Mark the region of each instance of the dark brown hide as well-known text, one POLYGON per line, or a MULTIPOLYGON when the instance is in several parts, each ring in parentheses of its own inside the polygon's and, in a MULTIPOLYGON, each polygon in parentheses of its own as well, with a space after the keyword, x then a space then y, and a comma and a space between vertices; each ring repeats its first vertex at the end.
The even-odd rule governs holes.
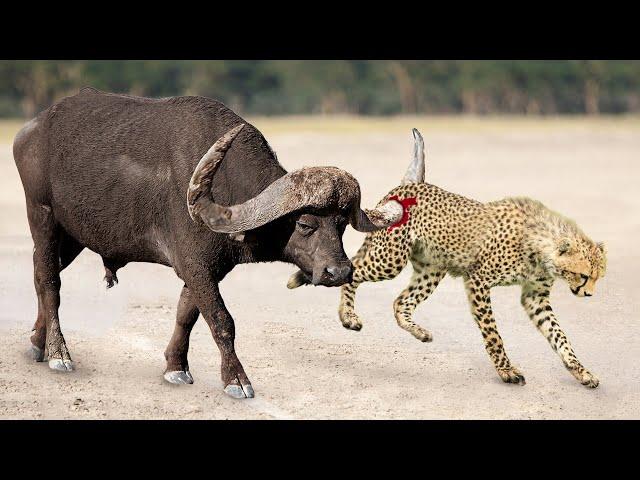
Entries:
POLYGON ((152 99, 104 93, 87 88, 42 112, 19 132, 14 142, 14 156, 25 191, 28 219, 34 243, 34 279, 38 301, 38 315, 32 339, 34 359, 43 360, 46 352, 51 369, 69 370, 74 367, 60 328, 58 316, 60 273, 86 247, 102 256, 109 284, 117 280, 116 271, 129 262, 150 262, 171 266, 185 283, 177 315, 176 329, 165 354, 167 361, 166 379, 175 383, 191 382, 187 361, 188 335, 200 312, 208 324, 221 353, 221 374, 226 393, 236 397, 253 396, 253 389, 234 351, 234 323, 218 291, 218 284, 237 263, 283 260, 297 265, 321 284, 336 285, 349 281, 351 267, 342 247, 341 236, 353 210, 338 198, 342 194, 329 188, 323 194, 339 196, 321 209, 311 203, 248 232, 242 243, 191 220, 185 196, 196 165, 213 144, 234 127, 246 123, 220 161, 209 185, 208 198, 220 206, 242 205, 287 174, 260 132, 221 103, 204 97, 183 97, 152 99))

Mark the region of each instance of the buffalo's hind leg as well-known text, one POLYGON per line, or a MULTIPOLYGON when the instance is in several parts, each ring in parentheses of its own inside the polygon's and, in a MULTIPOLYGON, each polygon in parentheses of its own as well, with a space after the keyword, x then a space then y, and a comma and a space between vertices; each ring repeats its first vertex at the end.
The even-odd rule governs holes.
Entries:
POLYGON ((34 270, 34 282, 38 300, 38 315, 31 340, 32 344, 31 354, 36 361, 43 361, 45 357, 45 350, 48 355, 49 367, 55 370, 66 371, 73 371, 73 364, 60 328, 58 312, 60 301, 60 272, 65 267, 82 251, 82 247, 67 235, 56 222, 50 206, 44 205, 38 205, 28 204, 28 218, 34 244, 33 258, 34 270))
MULTIPOLYGON (((32 330, 34 332, 30 339, 32 344, 28 354, 37 362, 41 362, 45 360, 46 335, 47 330, 46 323, 46 310, 43 305, 41 295, 38 293, 38 314, 37 319, 32 330)), ((60 228, 58 228, 58 249, 60 272, 71 264, 84 248, 82 245, 60 228)), ((40 290, 34 274, 34 282, 37 293, 40 290)), ((34 269, 35 267, 35 258, 34 260, 34 269)))
MULTIPOLYGON (((35 361, 40 362, 45 361, 46 333, 47 331, 45 309, 42 302, 41 295, 38 293, 38 314, 37 319, 32 330, 34 332, 30 339, 32 344, 29 353, 35 361)), ((82 245, 60 228, 58 228, 58 251, 60 272, 70 265, 81 252, 85 248, 82 245)), ((34 280, 36 291, 39 292, 39 286, 34 273, 34 280)), ((35 250, 34 252, 34 269, 35 267, 35 250)))
POLYGON ((189 339, 191 331, 199 316, 199 311, 192 294, 186 285, 183 287, 177 309, 176 322, 173 334, 165 353, 167 364, 164 376, 165 380, 174 384, 193 384, 193 378, 189 370, 188 359, 189 339))

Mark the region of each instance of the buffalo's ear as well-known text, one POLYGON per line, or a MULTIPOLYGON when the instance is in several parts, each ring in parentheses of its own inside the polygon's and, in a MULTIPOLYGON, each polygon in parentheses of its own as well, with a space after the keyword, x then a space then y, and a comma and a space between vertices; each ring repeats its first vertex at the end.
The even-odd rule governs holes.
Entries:
POLYGON ((252 231, 242 231, 235 233, 229 233, 228 235, 231 240, 242 243, 248 244, 252 244, 256 243, 257 239, 256 234, 252 231))
POLYGON ((569 254, 573 252, 574 248, 574 242, 569 238, 565 237, 561 239, 560 240, 558 244, 558 251, 559 255, 569 254))

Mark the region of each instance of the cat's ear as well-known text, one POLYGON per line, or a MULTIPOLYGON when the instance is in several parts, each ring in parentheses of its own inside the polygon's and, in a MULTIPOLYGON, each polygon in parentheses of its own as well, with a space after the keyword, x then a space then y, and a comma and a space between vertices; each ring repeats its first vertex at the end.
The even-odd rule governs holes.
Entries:
POLYGON ((573 252, 575 248, 575 244, 573 240, 569 238, 565 237, 560 239, 558 243, 558 254, 561 255, 569 254, 573 252))

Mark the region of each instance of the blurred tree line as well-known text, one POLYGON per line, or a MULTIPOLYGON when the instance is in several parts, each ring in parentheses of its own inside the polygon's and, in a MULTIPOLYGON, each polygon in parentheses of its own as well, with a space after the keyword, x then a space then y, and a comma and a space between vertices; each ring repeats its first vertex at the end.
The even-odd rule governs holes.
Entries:
POLYGON ((0 61, 0 117, 20 116, 31 117, 61 97, 73 94, 82 86, 90 86, 107 91, 154 97, 181 95, 202 95, 219 99, 241 114, 319 114, 342 113, 369 115, 458 113, 481 114, 499 113, 518 114, 590 114, 640 112, 640 61, 475 61, 316 61, 269 60, 255 61, 129 61, 0 61))

